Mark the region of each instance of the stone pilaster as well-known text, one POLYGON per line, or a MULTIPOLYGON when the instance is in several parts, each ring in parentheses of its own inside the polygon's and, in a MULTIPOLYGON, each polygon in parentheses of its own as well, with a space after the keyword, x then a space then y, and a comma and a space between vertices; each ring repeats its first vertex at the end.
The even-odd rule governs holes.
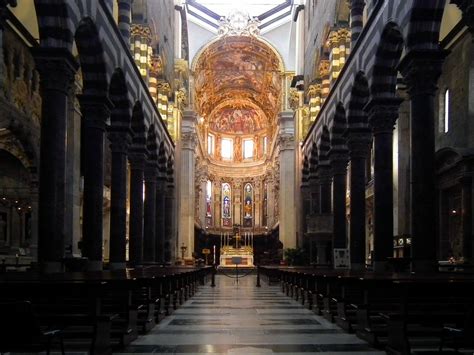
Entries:
POLYGON ((144 173, 146 157, 145 148, 139 149, 134 148, 129 154, 130 168, 130 205, 129 228, 129 260, 132 265, 137 266, 143 263, 143 209, 144 205, 143 196, 144 173))
POLYGON ((295 194, 295 150, 294 123, 293 112, 289 111, 280 112, 279 123, 280 129, 278 142, 280 150, 279 158, 280 174, 279 178, 280 182, 279 205, 280 210, 279 217, 279 236, 284 248, 295 248, 297 243, 296 236, 295 194))
POLYGON ((398 98, 394 97, 392 98, 374 98, 366 105, 364 109, 368 114, 369 124, 372 129, 374 138, 374 238, 374 246, 373 269, 377 272, 386 270, 387 258, 393 256, 393 159, 393 132, 395 123, 398 116, 398 109, 402 100, 398 98))
POLYGON ((437 269, 436 256, 436 224, 432 222, 437 219, 437 211, 435 175, 435 106, 434 99, 437 88, 436 84, 441 72, 442 66, 446 53, 442 51, 411 51, 401 61, 399 68, 406 81, 411 103, 411 143, 410 147, 411 169, 411 220, 412 242, 411 246, 412 271, 433 271, 437 269))
POLYGON ((61 263, 64 256, 64 233, 65 217, 64 212, 65 188, 66 148, 66 123, 68 112, 68 94, 74 82, 74 76, 78 67, 77 63, 69 51, 61 49, 32 48, 36 64, 36 68, 40 74, 40 86, 42 101, 42 107, 39 190, 38 215, 38 260, 45 271, 61 271, 61 263))
POLYGON ((466 176, 460 179, 461 187, 462 211, 462 219, 463 241, 463 256, 466 261, 472 262, 473 253, 472 244, 473 233, 472 226, 472 176, 466 176))
POLYGON ((127 179, 127 155, 129 146, 131 142, 131 135, 129 130, 121 131, 112 131, 108 133, 112 155, 111 182, 111 198, 110 221, 110 269, 125 269, 126 265, 126 217, 127 179))
MULTIPOLYGON (((187 247, 185 257, 191 257, 194 247, 194 236, 195 190, 195 150, 197 142, 197 138, 195 130, 195 125, 197 117, 195 112, 186 109, 182 120, 180 148, 179 152, 180 156, 179 163, 180 161, 179 177, 180 181, 179 186, 179 196, 178 194, 179 205, 178 248, 183 245, 187 247)), ((181 257, 180 250, 177 250, 178 256, 181 257)))
POLYGON ((83 117, 83 133, 86 138, 83 148, 84 187, 83 220, 83 244, 82 255, 88 258, 88 270, 102 270, 103 228, 103 205, 104 183, 104 137, 106 122, 110 114, 112 104, 107 97, 84 94, 79 96, 79 100, 83 117))
POLYGON ((356 270, 361 270, 365 269, 365 263, 366 227, 366 199, 365 195, 366 185, 366 161, 370 151, 371 140, 370 133, 367 126, 367 133, 349 133, 348 140, 348 145, 351 165, 350 174, 350 243, 351 269, 356 270))

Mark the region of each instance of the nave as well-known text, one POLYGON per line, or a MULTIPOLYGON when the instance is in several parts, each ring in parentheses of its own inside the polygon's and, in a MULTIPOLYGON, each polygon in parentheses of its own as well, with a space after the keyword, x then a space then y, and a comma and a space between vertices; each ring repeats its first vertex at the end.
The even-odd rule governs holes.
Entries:
POLYGON ((123 354, 151 353, 158 354, 214 354, 231 355, 272 354, 291 355, 320 353, 335 354, 383 354, 384 352, 375 350, 353 334, 348 334, 334 324, 315 314, 282 293, 279 284, 263 282, 261 288, 256 288, 256 275, 250 275, 239 279, 239 285, 234 279, 219 273, 216 277, 216 287, 212 288, 210 283, 203 287, 189 300, 148 334, 141 336, 126 349, 123 354))

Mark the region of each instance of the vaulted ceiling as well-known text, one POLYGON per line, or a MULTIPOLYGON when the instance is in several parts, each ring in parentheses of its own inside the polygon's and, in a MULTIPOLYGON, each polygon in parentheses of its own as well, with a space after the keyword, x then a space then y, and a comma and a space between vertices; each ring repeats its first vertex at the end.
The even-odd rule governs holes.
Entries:
POLYGON ((244 133, 262 130, 272 123, 280 107, 282 63, 270 46, 254 37, 250 36, 227 36, 212 43, 201 53, 195 66, 195 103, 197 112, 210 123, 210 128, 217 131, 232 133, 244 133), (232 120, 238 116, 244 117, 242 124, 234 125, 232 120), (226 118, 231 119, 229 123, 225 122, 226 118))

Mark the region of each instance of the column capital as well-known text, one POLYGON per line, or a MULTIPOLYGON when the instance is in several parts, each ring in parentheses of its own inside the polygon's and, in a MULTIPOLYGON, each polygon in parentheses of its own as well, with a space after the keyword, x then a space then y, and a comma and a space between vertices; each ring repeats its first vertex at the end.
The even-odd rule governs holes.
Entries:
POLYGON ((316 168, 318 178, 318 182, 322 184, 329 183, 331 182, 332 176, 332 170, 330 165, 323 164, 325 165, 318 165, 317 170, 316 168))
POLYGON ((144 172, 145 181, 148 182, 156 182, 158 174, 158 167, 156 162, 154 161, 147 161, 145 165, 144 172))
POLYGON ((105 130, 106 126, 106 122, 110 115, 113 105, 109 98, 104 95, 100 95, 82 94, 77 96, 78 97, 85 125, 88 127, 101 129, 105 130))
POLYGON ((143 150, 133 149, 129 151, 128 157, 130 164, 131 169, 142 170, 146 169, 145 168, 146 160, 146 152, 143 150))
POLYGON ((126 154, 129 148, 132 141, 132 138, 130 130, 120 130, 110 129, 107 135, 110 142, 110 148, 113 153, 122 153, 126 154))
POLYGON ((183 146, 183 149, 188 149, 193 150, 196 148, 197 142, 197 136, 195 132, 193 131, 189 131, 191 132, 182 132, 181 137, 182 142, 183 146))
POLYGON ((396 97, 377 97, 372 99, 365 105, 364 110, 368 113, 369 124, 372 128, 374 134, 385 133, 392 133, 396 120, 398 117, 399 106, 403 101, 403 99, 396 97))
POLYGON ((402 59, 399 64, 398 68, 404 78, 407 85, 410 96, 426 94, 430 95, 434 95, 437 89, 437 82, 442 70, 442 65, 448 52, 444 50, 410 50, 402 59))
POLYGON ((367 158, 369 153, 372 140, 371 136, 370 131, 366 132, 349 133, 347 141, 347 145, 349 150, 349 154, 350 158, 367 158))
POLYGON ((67 94, 71 91, 71 87, 74 85, 75 75, 79 67, 79 65, 69 50, 62 48, 51 48, 35 47, 30 49, 35 61, 36 67, 40 75, 41 90, 53 90, 62 92, 67 94))

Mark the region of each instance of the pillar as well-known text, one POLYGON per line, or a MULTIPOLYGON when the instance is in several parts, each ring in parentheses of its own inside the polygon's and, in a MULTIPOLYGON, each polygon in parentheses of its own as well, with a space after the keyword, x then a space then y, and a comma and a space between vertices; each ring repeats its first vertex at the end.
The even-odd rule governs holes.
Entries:
POLYGON ((296 7, 295 11, 294 20, 296 23, 296 42, 295 46, 296 48, 295 53, 296 75, 304 75, 304 36, 305 32, 304 27, 304 14, 305 6, 301 4, 296 7))
MULTIPOLYGON (((180 159, 179 161, 181 166, 179 170, 180 174, 179 179, 180 179, 179 202, 178 248, 183 245, 187 247, 185 257, 191 257, 194 247, 194 236, 195 190, 195 148, 197 143, 197 139, 195 131, 196 113, 187 109, 182 120, 180 150, 180 159)), ((180 258, 181 257, 180 250, 176 250, 180 258)))
POLYGON ((176 250, 175 227, 176 220, 175 215, 175 193, 173 181, 172 179, 168 180, 166 185, 165 200, 165 212, 164 216, 165 230, 165 245, 164 252, 165 254, 164 259, 166 263, 171 263, 174 257, 178 251, 176 250))
POLYGON ((279 200, 279 236, 280 240, 283 244, 284 248, 296 248, 296 224, 295 201, 295 193, 294 189, 295 183, 295 157, 294 120, 292 111, 285 111, 280 113, 279 122, 279 143, 280 153, 279 157, 280 163, 280 174, 279 179, 280 183, 279 200))
POLYGON ((407 84, 408 92, 411 102, 411 142, 410 146, 411 168, 411 220, 412 242, 411 246, 412 258, 412 271, 433 271, 437 270, 436 247, 436 226, 434 222, 437 218, 437 211, 435 175, 436 171, 435 162, 435 106, 434 99, 437 88, 436 84, 440 74, 445 55, 444 51, 434 51, 418 50, 409 52, 401 61, 399 68, 407 84))
POLYGON ((79 96, 79 100, 83 117, 83 125, 84 145, 82 150, 83 156, 84 185, 83 200, 83 244, 82 255, 88 258, 88 270, 102 270, 103 238, 103 205, 104 183, 104 137, 106 122, 110 114, 111 104, 110 100, 105 96, 99 96, 84 94, 79 96))
POLYGON ((351 270, 365 270, 366 244, 366 198, 365 194, 366 190, 366 161, 370 151, 371 139, 370 132, 364 133, 349 133, 348 140, 348 144, 351 168, 350 169, 350 229, 349 233, 350 237, 350 248, 351 270))
POLYGON ((165 261, 165 240, 166 236, 165 231, 165 213, 166 207, 165 203, 166 185, 166 179, 164 176, 160 176, 157 181, 156 192, 156 227, 155 236, 156 240, 155 247, 156 247, 155 256, 156 261, 162 263, 165 261))
POLYGON ((466 176, 460 179, 461 187, 462 211, 462 220, 463 242, 463 256, 466 261, 471 261, 473 256, 472 243, 472 176, 466 176))
POLYGON ((121 34, 123 38, 128 46, 130 42, 130 37, 131 17, 132 13, 131 12, 131 4, 132 0, 118 0, 118 27, 121 34))
POLYGON ((143 252, 144 262, 155 262, 156 242, 155 238, 156 236, 156 190, 157 168, 156 161, 150 161, 146 163, 145 172, 145 190, 144 213, 144 233, 143 252))
POLYGON ((143 207, 144 203, 143 196, 144 171, 145 167, 145 150, 135 148, 129 153, 130 169, 130 204, 129 227, 129 260, 132 265, 137 266, 142 264, 143 260, 143 207))
POLYGON ((111 143, 110 146, 112 154, 111 181, 111 197, 110 220, 110 269, 125 269, 126 265, 126 218, 127 180, 127 154, 129 146, 131 142, 131 132, 127 131, 112 131, 108 133, 108 137, 111 143))
POLYGON ((374 98, 366 105, 364 109, 368 114, 369 124, 372 129, 374 138, 374 245, 373 270, 377 272, 386 271, 387 258, 393 256, 393 156, 393 132, 395 123, 398 116, 398 109, 402 100, 395 97, 387 98, 374 98))
POLYGON ((351 48, 353 48, 359 36, 363 29, 363 13, 365 5, 365 0, 350 0, 350 17, 351 39, 351 48))
POLYGON ((78 67, 77 63, 69 51, 62 49, 33 48, 32 52, 35 59, 36 67, 40 74, 40 85, 42 101, 39 190, 38 213, 38 260, 44 271, 60 271, 62 267, 62 259, 64 255, 64 227, 65 223, 64 216, 66 149, 66 123, 68 112, 68 93, 74 82, 74 76, 78 67))
POLYGON ((332 208, 333 214, 333 248, 346 248, 347 244, 346 210, 346 185, 347 159, 346 154, 342 154, 337 158, 332 157, 331 166, 332 164, 333 184, 333 192, 332 190, 333 204, 332 208))

